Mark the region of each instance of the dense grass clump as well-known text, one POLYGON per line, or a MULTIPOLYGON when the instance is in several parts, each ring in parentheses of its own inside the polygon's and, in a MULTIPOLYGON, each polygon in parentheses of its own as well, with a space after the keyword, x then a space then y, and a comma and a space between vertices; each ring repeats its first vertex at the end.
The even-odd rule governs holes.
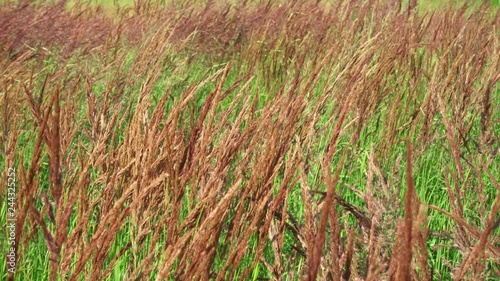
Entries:
POLYGON ((125 6, 81 1, 5 1, 0 6, 0 180, 2 258, 6 257, 0 270, 1 279, 14 280, 494 280, 500 275, 500 81, 500 14, 490 1, 431 9, 419 6, 419 1, 299 1, 134 1, 125 6), (4 242, 14 236, 15 271, 8 262, 12 246, 4 242), (15 174, 15 196, 6 188, 15 174))

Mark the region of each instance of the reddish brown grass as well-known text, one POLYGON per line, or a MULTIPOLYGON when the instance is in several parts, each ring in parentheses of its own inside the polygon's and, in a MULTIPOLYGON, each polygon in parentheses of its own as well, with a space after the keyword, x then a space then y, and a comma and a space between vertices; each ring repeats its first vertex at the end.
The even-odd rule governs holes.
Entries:
POLYGON ((336 1, 332 7, 317 1, 306 1, 226 4, 218 1, 206 6, 186 2, 163 5, 139 0, 133 8, 117 10, 112 18, 97 7, 80 4, 68 12, 65 0, 39 6, 28 2, 0 4, 0 108, 3 168, 18 167, 16 238, 21 242, 16 245, 20 268, 29 256, 33 241, 40 235, 49 254, 48 280, 107 280, 119 268, 127 280, 166 280, 247 280, 264 267, 272 280, 436 280, 428 240, 446 236, 455 241, 445 247, 457 250, 459 260, 449 277, 473 280, 495 274, 490 264, 499 261, 498 237, 500 186, 492 168, 498 157, 498 85, 500 74, 498 28, 500 17, 484 5, 469 16, 466 8, 419 14, 417 0, 408 4, 373 1, 336 1), (423 159, 433 148, 447 153, 435 161, 450 210, 427 202, 425 182, 416 180, 426 163, 423 159), (429 229, 433 214, 454 223, 450 231, 429 229), (480 204, 471 216, 467 211, 473 193, 480 204), (366 152, 366 169, 359 172, 358 162, 366 152))

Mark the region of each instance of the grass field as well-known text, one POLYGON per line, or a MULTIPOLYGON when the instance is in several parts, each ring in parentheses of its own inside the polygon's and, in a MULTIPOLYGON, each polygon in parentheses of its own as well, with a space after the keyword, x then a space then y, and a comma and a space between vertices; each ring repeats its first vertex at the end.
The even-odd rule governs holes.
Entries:
POLYGON ((2 1, 0 7, 0 172, 2 280, 470 280, 498 280, 500 273, 500 19, 497 0, 446 6, 443 1, 308 1, 128 1, 35 1, 2 1))

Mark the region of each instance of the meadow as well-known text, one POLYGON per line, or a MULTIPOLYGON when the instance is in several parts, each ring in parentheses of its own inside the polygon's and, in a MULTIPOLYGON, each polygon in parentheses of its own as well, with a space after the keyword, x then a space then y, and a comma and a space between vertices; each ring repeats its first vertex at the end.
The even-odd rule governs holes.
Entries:
POLYGON ((500 272, 500 19, 497 1, 462 1, 453 5, 435 1, 338 0, 254 1, 193 0, 177 1, 18 1, 0 3, 0 230, 2 280, 432 280, 498 280, 500 272))

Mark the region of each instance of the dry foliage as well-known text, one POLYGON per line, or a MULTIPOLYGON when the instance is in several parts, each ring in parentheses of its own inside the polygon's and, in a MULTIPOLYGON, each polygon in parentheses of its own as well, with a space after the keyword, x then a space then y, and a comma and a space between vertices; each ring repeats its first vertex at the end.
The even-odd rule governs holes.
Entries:
POLYGON ((25 1, 0 5, 0 82, 2 183, 8 166, 18 167, 18 211, 16 235, 22 241, 16 249, 21 267, 30 243, 40 234, 49 253, 49 280, 105 280, 119 267, 127 280, 190 280, 250 280, 257 266, 266 267, 271 280, 432 280, 439 277, 429 259, 429 237, 447 236, 454 243, 444 246, 457 249, 462 260, 451 269, 454 280, 477 280, 496 274, 488 263, 499 263, 500 255, 498 232, 500 200, 500 184, 491 166, 499 158, 498 103, 500 71, 499 13, 490 13, 486 3, 470 16, 465 8, 420 14, 415 0, 409 7, 375 0, 367 1, 336 1, 330 6, 311 1, 224 4, 219 2, 203 6, 187 2, 162 5, 140 0, 132 8, 116 10, 114 21, 98 8, 80 3, 69 12, 64 1, 39 6, 25 1), (427 183, 415 181, 416 164, 436 146, 448 153, 437 161, 450 209, 432 205, 419 196, 427 183), (454 221, 450 231, 428 229, 430 211, 454 221), (349 178, 358 168, 355 158, 368 155, 359 186, 349 178), (473 220, 464 206, 473 193, 479 219, 473 220), (195 64, 204 66, 202 78, 190 76, 195 64), (357 196, 345 198, 347 192, 357 196))

